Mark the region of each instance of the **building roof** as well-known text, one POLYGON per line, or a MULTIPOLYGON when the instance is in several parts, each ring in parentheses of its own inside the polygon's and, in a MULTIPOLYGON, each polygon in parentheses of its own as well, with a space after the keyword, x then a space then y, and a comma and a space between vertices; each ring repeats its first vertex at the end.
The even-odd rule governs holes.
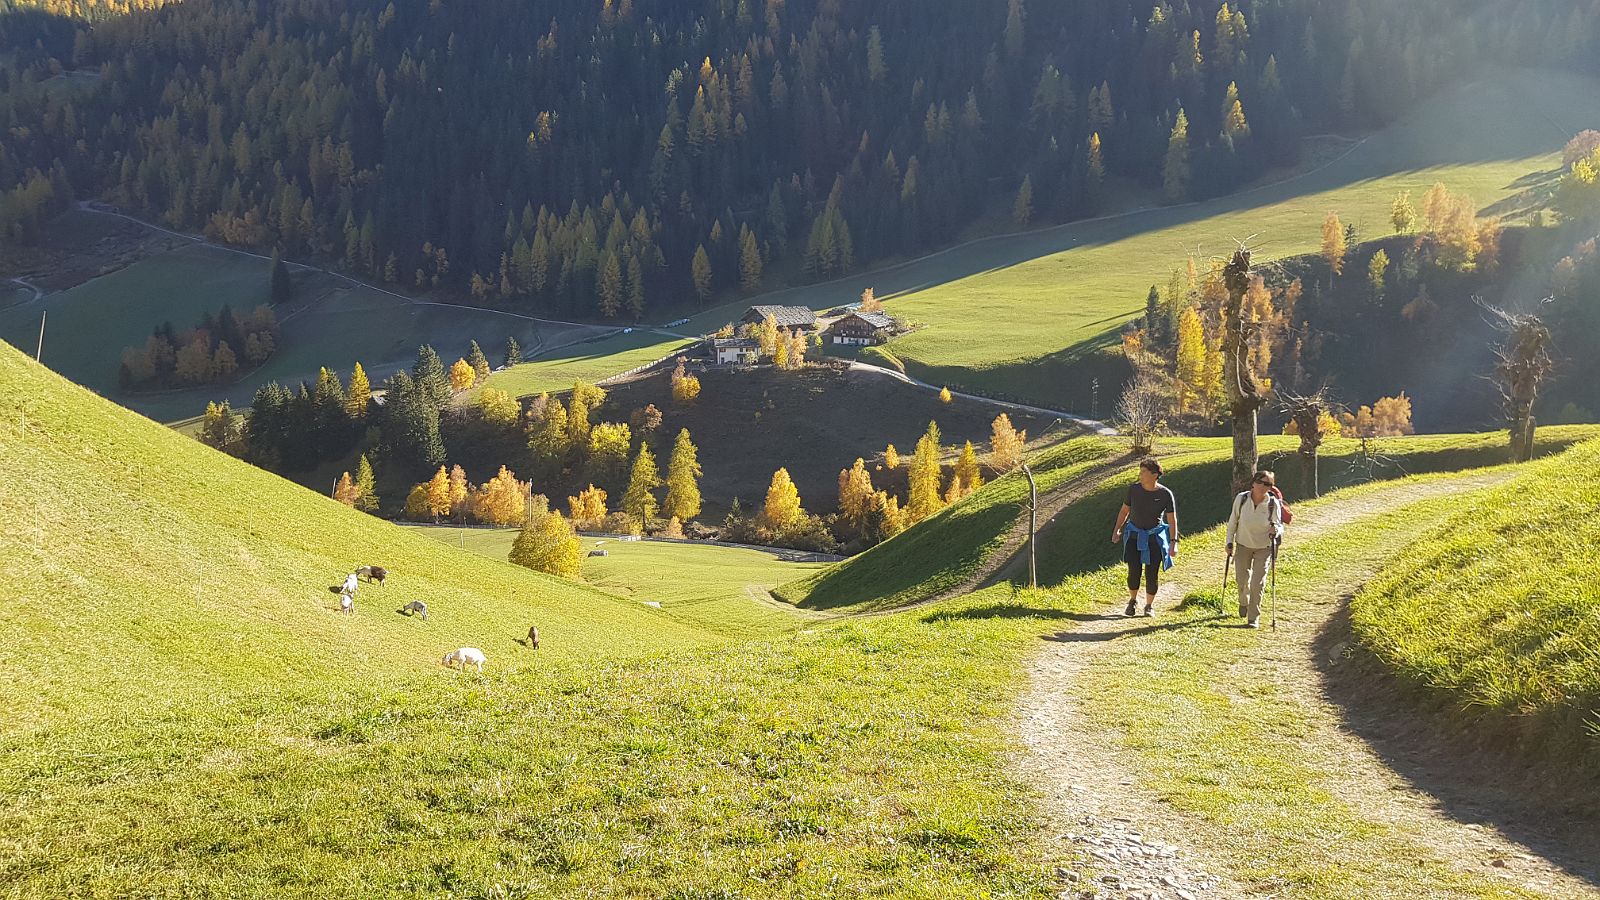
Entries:
POLYGON ((759 345, 757 341, 745 338, 713 338, 711 342, 714 349, 758 349, 759 345))
POLYGON ((858 319, 877 329, 894 329, 897 325, 894 319, 882 312, 865 312, 855 311, 837 320, 834 325, 840 324, 853 319, 858 319))
POLYGON ((758 321, 764 321, 767 316, 772 316, 779 327, 814 326, 816 321, 816 313, 807 307, 798 306, 758 305, 750 307, 745 316, 746 320, 753 316, 758 321))

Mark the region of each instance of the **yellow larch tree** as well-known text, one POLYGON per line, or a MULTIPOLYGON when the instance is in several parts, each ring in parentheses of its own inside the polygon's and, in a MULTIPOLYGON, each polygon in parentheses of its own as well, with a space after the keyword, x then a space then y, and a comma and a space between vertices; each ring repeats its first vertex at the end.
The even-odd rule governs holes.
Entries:
POLYGON ((698 482, 703 472, 698 460, 698 452, 687 429, 681 429, 675 441, 669 461, 663 513, 681 523, 693 520, 701 512, 701 494, 698 482))
POLYGON ((482 523, 499 527, 521 525, 526 517, 525 488, 505 466, 501 466, 496 476, 482 485, 475 498, 474 508, 476 516, 482 523))
POLYGON ((433 515, 436 521, 439 517, 450 515, 452 507, 452 493, 450 477, 447 473, 445 467, 441 465, 436 473, 426 484, 426 499, 428 511, 433 515))
POLYGON ((338 479, 333 492, 333 498, 337 501, 353 508, 357 505, 358 495, 354 482, 349 472, 345 470, 338 479))
POLYGON ((872 507, 875 492, 863 459, 858 457, 851 468, 840 471, 838 478, 838 515, 853 528, 862 528, 872 507))
POLYGON ((369 379, 361 363, 356 361, 346 396, 346 412, 352 420, 359 423, 365 421, 371 402, 371 389, 369 379))
POLYGON ((798 521, 804 513, 798 491, 786 468, 779 468, 774 474, 768 488, 762 513, 762 523, 765 527, 775 531, 788 527, 798 521))
POLYGON ((1344 227, 1337 214, 1330 212, 1325 219, 1322 228, 1321 255, 1328 264, 1334 277, 1342 274, 1347 248, 1344 227))
POLYGON ((606 491, 591 484, 577 495, 568 497, 568 507, 574 527, 581 529, 591 529, 597 526, 608 514, 606 491))
POLYGON ((449 472, 448 487, 449 509, 446 514, 453 512, 466 501, 471 486, 461 465, 454 465, 449 472))
POLYGON ((940 438, 937 424, 930 422, 928 430, 918 441, 913 460, 908 471, 909 491, 905 513, 908 524, 916 524, 942 509, 942 494, 941 490, 942 472, 939 460, 940 438))
POLYGON ((990 464, 993 469, 1000 472, 1008 472, 1020 465, 1026 440, 1026 431, 1017 431, 1006 413, 1001 413, 994 420, 991 427, 990 464))
POLYGON ((449 371, 449 378, 452 390, 459 393, 471 389, 476 379, 476 374, 470 364, 464 359, 458 359, 451 367, 449 371))
POLYGON ((1175 378, 1178 383, 1179 409, 1184 412, 1190 411, 1202 397, 1202 384, 1205 374, 1207 347, 1203 327, 1198 313, 1193 306, 1185 307, 1179 318, 1176 341, 1176 359, 1175 378))
POLYGON ((958 497, 964 497, 984 485, 981 470, 976 453, 971 441, 965 441, 963 450, 956 464, 951 484, 958 485, 958 497))
POLYGON ((889 443, 885 449, 884 467, 889 470, 893 470, 899 467, 900 463, 900 457, 898 451, 893 443, 889 443))

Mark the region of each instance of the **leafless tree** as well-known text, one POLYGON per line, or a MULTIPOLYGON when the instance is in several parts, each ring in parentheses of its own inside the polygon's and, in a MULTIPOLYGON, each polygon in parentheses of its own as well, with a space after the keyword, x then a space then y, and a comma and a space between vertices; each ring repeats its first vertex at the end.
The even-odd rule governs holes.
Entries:
POLYGON ((1116 421, 1119 428, 1130 437, 1133 445, 1132 453, 1141 456, 1150 454, 1154 439, 1163 428, 1168 402, 1160 381, 1149 373, 1139 373, 1125 387, 1116 407, 1116 421))
POLYGON ((1278 390, 1279 408, 1295 425, 1300 438, 1299 453, 1312 496, 1320 497, 1318 462, 1319 449, 1322 443, 1321 424, 1324 417, 1333 415, 1339 405, 1331 397, 1331 389, 1325 384, 1309 395, 1278 390))
POLYGON ((1521 463, 1532 458, 1534 446, 1535 419, 1533 411, 1541 386, 1555 368, 1551 352, 1554 338, 1540 316, 1530 313, 1514 313, 1479 301, 1492 323, 1506 337, 1495 349, 1496 361, 1492 375, 1499 388, 1508 425, 1512 460, 1521 463))
POLYGON ((1223 277, 1228 296, 1223 308, 1223 380, 1230 414, 1233 439, 1233 491, 1247 490, 1258 464, 1258 432, 1257 411, 1267 402, 1266 394, 1256 382, 1248 361, 1250 331, 1256 325, 1243 321, 1243 305, 1251 274, 1251 250, 1241 245, 1223 269, 1223 277))

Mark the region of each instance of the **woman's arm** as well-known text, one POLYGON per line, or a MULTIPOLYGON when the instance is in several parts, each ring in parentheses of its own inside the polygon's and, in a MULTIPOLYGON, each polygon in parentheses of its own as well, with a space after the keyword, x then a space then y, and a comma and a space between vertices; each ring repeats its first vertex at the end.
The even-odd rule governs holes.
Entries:
POLYGON ((1123 528, 1130 514, 1131 510, 1130 506, 1125 503, 1121 507, 1111 539, 1112 543, 1117 543, 1121 541, 1123 528))

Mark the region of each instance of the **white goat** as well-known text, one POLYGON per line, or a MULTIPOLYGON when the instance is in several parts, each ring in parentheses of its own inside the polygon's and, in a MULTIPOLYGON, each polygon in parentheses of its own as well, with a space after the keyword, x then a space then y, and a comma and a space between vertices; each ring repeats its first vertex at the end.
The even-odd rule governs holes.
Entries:
POLYGON ((442 661, 442 665, 462 671, 469 665, 473 666, 480 675, 487 658, 480 649, 469 647, 463 647, 446 654, 442 661))
POLYGON ((353 596, 356 592, 358 588, 358 580, 356 572, 353 572, 348 575, 343 584, 342 593, 353 596))
POLYGON ((340 605, 341 611, 347 614, 353 614, 353 609, 354 605, 353 596, 349 593, 340 593, 340 605))

